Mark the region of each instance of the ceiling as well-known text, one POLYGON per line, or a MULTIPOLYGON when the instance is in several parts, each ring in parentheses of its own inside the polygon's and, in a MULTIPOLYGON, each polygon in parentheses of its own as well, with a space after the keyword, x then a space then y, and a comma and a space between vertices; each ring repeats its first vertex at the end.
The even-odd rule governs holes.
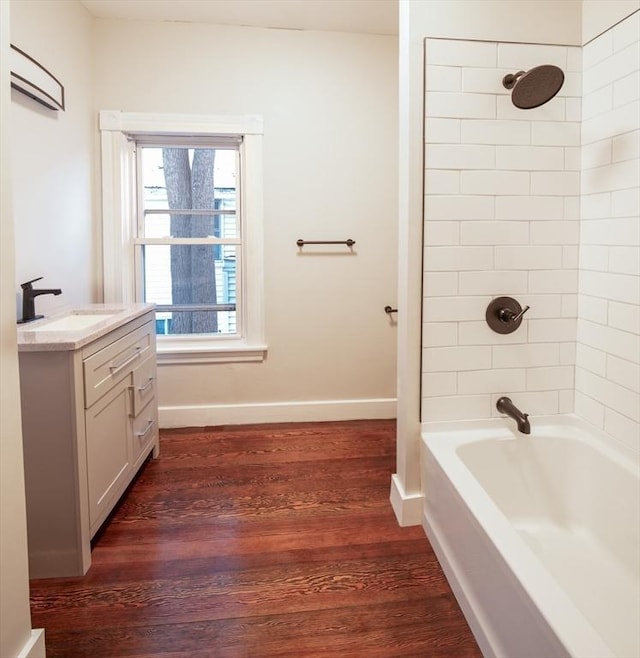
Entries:
POLYGON ((398 34, 398 0, 80 0, 90 13, 96 17, 138 20, 172 21, 304 30, 317 30, 392 35, 398 34))

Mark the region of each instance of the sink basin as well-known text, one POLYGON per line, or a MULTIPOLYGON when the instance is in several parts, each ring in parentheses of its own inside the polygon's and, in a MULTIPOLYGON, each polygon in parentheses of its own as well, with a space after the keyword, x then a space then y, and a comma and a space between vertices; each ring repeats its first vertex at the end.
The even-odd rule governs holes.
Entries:
POLYGON ((114 313, 98 313, 96 314, 71 314, 39 325, 34 327, 30 327, 26 330, 37 332, 68 331, 76 331, 86 329, 98 324, 115 315, 114 313))

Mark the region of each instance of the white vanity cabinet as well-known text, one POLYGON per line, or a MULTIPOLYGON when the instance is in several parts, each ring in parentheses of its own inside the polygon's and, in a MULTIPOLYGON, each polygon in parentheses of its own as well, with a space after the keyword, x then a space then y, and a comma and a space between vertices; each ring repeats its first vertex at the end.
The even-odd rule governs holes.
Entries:
POLYGON ((48 344, 38 335, 43 348, 39 350, 33 344, 27 349, 19 350, 30 574, 31 578, 74 576, 86 574, 91 562, 91 539, 99 529, 149 454, 158 455, 159 443, 156 386, 155 318, 153 311, 147 311, 88 340, 65 343, 68 349, 61 349, 54 339, 48 344))

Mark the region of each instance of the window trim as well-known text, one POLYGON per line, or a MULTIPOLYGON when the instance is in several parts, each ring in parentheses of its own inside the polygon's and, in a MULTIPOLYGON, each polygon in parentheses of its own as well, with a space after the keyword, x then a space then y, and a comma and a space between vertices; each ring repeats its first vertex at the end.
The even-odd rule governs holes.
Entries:
POLYGON ((170 137, 220 136, 243 136, 240 153, 243 170, 243 184, 240 189, 242 213, 243 258, 241 284, 244 304, 240 337, 174 336, 158 336, 157 347, 159 364, 253 362, 265 360, 267 348, 264 334, 262 156, 262 118, 254 115, 238 116, 218 116, 132 113, 104 110, 99 113, 102 153, 102 195, 103 291, 105 303, 135 303, 135 279, 134 246, 137 216, 137 200, 135 191, 136 162, 133 144, 128 135, 160 135, 170 137))

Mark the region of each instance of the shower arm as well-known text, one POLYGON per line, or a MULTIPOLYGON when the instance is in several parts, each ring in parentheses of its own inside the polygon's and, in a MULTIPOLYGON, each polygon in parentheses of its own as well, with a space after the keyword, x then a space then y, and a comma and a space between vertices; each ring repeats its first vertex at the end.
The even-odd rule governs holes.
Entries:
POLYGON ((525 71, 518 71, 517 73, 509 74, 505 75, 502 80, 503 86, 507 89, 512 89, 516 84, 521 76, 524 75, 525 71))

